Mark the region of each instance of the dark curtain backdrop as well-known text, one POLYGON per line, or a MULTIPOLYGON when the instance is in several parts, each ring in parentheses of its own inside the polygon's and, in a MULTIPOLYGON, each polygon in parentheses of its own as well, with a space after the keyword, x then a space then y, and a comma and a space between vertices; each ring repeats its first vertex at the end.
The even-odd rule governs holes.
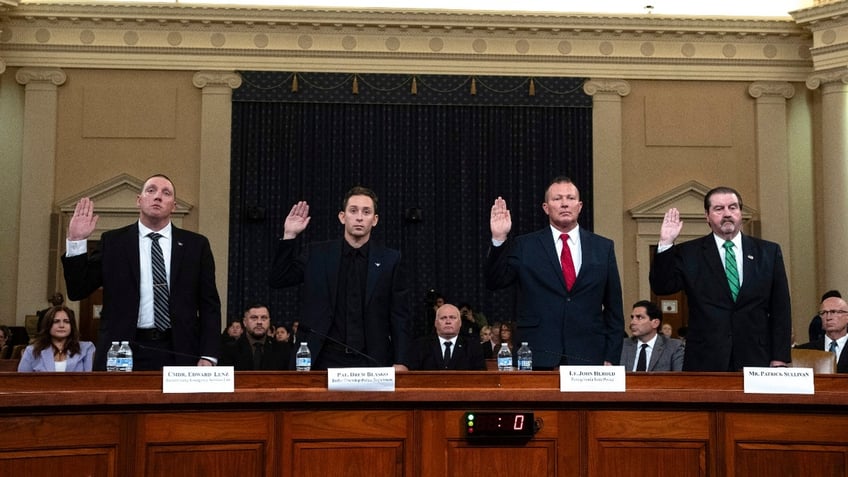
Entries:
POLYGON ((298 319, 297 288, 275 291, 266 286, 270 263, 288 211, 297 200, 307 200, 312 220, 302 239, 316 241, 340 237, 343 231, 337 217, 344 193, 355 184, 373 188, 379 196, 379 222, 371 238, 401 251, 409 276, 418 334, 430 333, 433 323, 424 320, 427 291, 436 290, 452 303, 469 302, 491 320, 511 321, 515 315, 515 290, 491 292, 484 287, 483 265, 490 238, 488 224, 490 208, 495 198, 503 195, 512 214, 514 235, 545 227, 548 221, 541 208, 544 190, 553 176, 568 175, 579 185, 584 205, 580 226, 592 229, 591 99, 581 91, 582 79, 567 78, 536 80, 532 97, 528 78, 475 78, 476 95, 471 95, 471 79, 455 77, 417 77, 413 96, 411 76, 298 75, 297 92, 292 92, 292 74, 244 72, 245 85, 234 93, 233 117, 228 315, 239 317, 244 306, 254 302, 268 303, 274 323, 298 319), (408 220, 414 210, 420 209, 420 221, 408 220), (352 94, 354 77, 359 94, 352 94))

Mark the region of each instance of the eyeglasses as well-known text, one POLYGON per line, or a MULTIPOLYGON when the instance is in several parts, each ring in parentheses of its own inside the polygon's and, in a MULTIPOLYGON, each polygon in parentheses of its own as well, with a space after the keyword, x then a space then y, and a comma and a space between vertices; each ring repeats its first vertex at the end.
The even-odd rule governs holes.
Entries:
POLYGON ((846 314, 848 314, 848 310, 822 310, 818 312, 821 317, 824 317, 831 314, 833 315, 840 316, 846 314))

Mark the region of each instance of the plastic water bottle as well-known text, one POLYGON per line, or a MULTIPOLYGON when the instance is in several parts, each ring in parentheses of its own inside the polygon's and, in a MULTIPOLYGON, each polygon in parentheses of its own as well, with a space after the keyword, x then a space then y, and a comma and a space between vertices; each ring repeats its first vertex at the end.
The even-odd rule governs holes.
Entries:
POLYGON ((512 355, 507 344, 508 343, 501 343, 501 347, 497 355, 498 371, 512 371, 512 355))
POLYGON ((532 371, 532 352, 529 347, 527 342, 522 342, 521 346, 517 352, 518 370, 521 371, 532 371))
POLYGON ((106 367, 106 372, 111 372, 118 371, 118 351, 120 347, 120 343, 117 341, 112 341, 111 346, 107 352, 106 367))
POLYGON ((311 352, 306 342, 302 341, 298 350, 296 354, 296 371, 311 371, 311 352))
POLYGON ((131 372, 133 368, 133 353, 128 341, 122 341, 119 349, 117 355, 117 370, 121 372, 131 372))

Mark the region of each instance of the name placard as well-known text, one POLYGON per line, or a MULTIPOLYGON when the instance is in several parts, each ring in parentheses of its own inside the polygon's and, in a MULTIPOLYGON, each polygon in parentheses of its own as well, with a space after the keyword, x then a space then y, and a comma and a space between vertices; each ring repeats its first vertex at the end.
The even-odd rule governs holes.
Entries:
POLYGON ((234 393, 234 368, 230 366, 164 366, 163 371, 163 393, 200 393, 204 392, 215 393, 234 393))
POLYGON ((624 392, 626 389, 625 376, 625 370, 624 366, 560 366, 560 388, 561 392, 624 392))
POLYGON ((784 368, 762 367, 743 367, 744 381, 744 393, 773 394, 814 394, 814 373, 812 368, 784 368))
POLYGON ((335 391, 378 391, 393 392, 395 389, 395 369, 392 367, 368 367, 364 368, 332 368, 328 369, 328 390, 335 391))

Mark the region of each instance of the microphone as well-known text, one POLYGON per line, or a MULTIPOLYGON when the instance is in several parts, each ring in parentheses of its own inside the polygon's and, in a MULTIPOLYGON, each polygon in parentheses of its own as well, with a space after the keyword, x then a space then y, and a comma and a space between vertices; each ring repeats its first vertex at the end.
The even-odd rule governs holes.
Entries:
POLYGON ((581 356, 575 355, 564 354, 560 352, 556 352, 545 349, 538 349, 533 352, 537 352, 555 356, 561 358, 565 358, 567 362, 571 360, 575 360, 580 361, 586 363, 590 363, 592 360, 586 358, 581 356))
POLYGON ((365 358, 379 366, 381 365, 380 361, 363 352, 352 347, 323 333, 320 332, 306 325, 301 322, 299 325, 298 331, 302 330, 307 333, 312 334, 331 342, 344 348, 345 350, 357 355, 365 358))

